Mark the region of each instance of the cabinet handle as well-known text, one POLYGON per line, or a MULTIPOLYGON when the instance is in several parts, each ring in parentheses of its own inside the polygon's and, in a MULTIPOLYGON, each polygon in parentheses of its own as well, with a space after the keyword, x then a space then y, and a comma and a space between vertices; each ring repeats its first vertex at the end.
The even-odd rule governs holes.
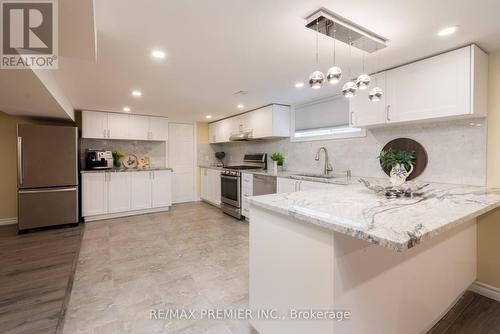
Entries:
POLYGON ((107 132, 107 138, 110 138, 110 129, 108 129, 107 132))
POLYGON ((391 105, 387 105, 386 112, 386 119, 387 121, 391 121, 390 115, 390 111, 391 105))
POLYGON ((106 138, 107 136, 107 131, 105 128, 103 131, 103 138, 106 138))
POLYGON ((353 116, 354 116, 354 112, 352 111, 351 110, 350 117, 350 124, 353 125, 354 125, 353 116))

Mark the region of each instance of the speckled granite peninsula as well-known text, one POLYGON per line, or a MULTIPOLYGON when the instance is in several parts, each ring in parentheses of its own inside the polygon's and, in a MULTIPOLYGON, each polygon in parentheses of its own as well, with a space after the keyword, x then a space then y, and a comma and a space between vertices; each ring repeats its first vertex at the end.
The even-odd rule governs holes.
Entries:
POLYGON ((251 198, 251 204, 291 216, 306 223, 316 224, 325 228, 398 251, 406 250, 459 224, 470 220, 495 208, 500 206, 500 189, 489 189, 481 187, 439 184, 431 184, 423 190, 423 196, 412 198, 394 198, 390 199, 377 195, 357 182, 355 178, 350 185, 337 187, 330 191, 316 191, 275 194, 251 198))

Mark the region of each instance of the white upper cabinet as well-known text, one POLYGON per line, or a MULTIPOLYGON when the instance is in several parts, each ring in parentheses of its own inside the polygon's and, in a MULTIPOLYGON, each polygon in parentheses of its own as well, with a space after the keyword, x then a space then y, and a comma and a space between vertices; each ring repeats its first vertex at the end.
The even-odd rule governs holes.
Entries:
POLYGON ((380 73, 378 77, 378 83, 384 91, 384 98, 378 102, 369 102, 366 91, 358 91, 356 96, 350 100, 351 126, 358 127, 365 127, 439 119, 447 119, 486 116, 488 68, 488 56, 475 45, 472 45, 380 73), (382 85, 385 80, 385 90, 382 85))
POLYGON ((372 76, 371 87, 365 90, 358 90, 355 97, 349 101, 350 115, 349 123, 351 127, 362 127, 380 125, 386 123, 386 95, 383 93, 381 100, 376 102, 370 101, 368 96, 370 89, 376 86, 382 89, 383 92, 386 92, 386 72, 383 72, 376 75, 372 76))
POLYGON ((150 117, 146 116, 136 115, 130 115, 129 122, 129 131, 128 136, 130 139, 141 140, 146 140, 150 139, 150 117))
POLYGON ((94 138, 103 139, 108 138, 108 114, 103 112, 84 111, 82 114, 82 134, 83 138, 94 138))
POLYGON ((168 140, 168 136, 169 122, 167 118, 159 117, 149 117, 149 138, 150 140, 161 141, 166 141, 168 140))
POLYGON ((129 115, 125 114, 113 113, 108 113, 108 138, 113 139, 129 139, 129 115))
POLYGON ((168 141, 168 118, 151 116, 135 115, 116 113, 99 112, 89 111, 82 111, 82 138, 114 139, 143 140, 168 141))
POLYGON ((209 143, 219 143, 228 142, 231 135, 246 132, 250 132, 253 139, 257 139, 279 137, 290 137, 290 106, 270 105, 265 107, 209 124, 209 143))

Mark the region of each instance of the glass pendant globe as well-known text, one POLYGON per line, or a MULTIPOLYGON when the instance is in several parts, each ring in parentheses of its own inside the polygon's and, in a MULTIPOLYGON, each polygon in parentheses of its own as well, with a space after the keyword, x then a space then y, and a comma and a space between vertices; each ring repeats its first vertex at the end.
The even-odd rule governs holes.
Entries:
POLYGON ((376 102, 380 101, 383 95, 383 93, 382 89, 378 87, 374 87, 374 88, 370 90, 369 95, 369 97, 370 101, 375 102, 376 102))
POLYGON ((357 87, 356 83, 352 81, 348 81, 350 82, 345 83, 342 89, 342 91, 343 95, 347 98, 351 98, 355 95, 358 88, 357 87))
POLYGON ((365 74, 361 74, 357 79, 356 84, 358 88, 358 89, 363 90, 368 88, 370 84, 371 79, 369 75, 365 74))
POLYGON ((331 84, 336 84, 341 80, 342 76, 342 72, 341 68, 337 66, 334 66, 330 68, 327 73, 327 81, 331 84))
POLYGON ((318 89, 322 87, 325 80, 325 75, 320 71, 315 71, 310 75, 309 79, 309 82, 310 86, 314 89, 318 89))

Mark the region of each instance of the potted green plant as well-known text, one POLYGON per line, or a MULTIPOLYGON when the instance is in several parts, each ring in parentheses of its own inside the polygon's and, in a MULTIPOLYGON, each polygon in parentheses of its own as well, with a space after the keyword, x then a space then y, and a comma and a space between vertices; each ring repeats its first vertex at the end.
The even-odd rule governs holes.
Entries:
POLYGON ((382 151, 378 157, 381 166, 384 170, 389 171, 390 179, 393 186, 399 186, 403 184, 406 180, 409 175, 413 172, 414 165, 416 160, 416 152, 413 150, 401 150, 391 148, 382 151))
POLYGON ((113 161, 114 167, 118 168, 121 167, 121 160, 124 156, 124 154, 118 151, 112 151, 113 161))
POLYGON ((219 161, 219 163, 217 163, 217 166, 224 167, 223 160, 224 159, 226 155, 225 152, 219 151, 220 152, 215 152, 215 156, 219 161))
POLYGON ((283 154, 282 154, 278 152, 274 152, 270 157, 271 159, 274 163, 274 169, 275 173, 276 173, 283 170, 284 157, 283 154))

